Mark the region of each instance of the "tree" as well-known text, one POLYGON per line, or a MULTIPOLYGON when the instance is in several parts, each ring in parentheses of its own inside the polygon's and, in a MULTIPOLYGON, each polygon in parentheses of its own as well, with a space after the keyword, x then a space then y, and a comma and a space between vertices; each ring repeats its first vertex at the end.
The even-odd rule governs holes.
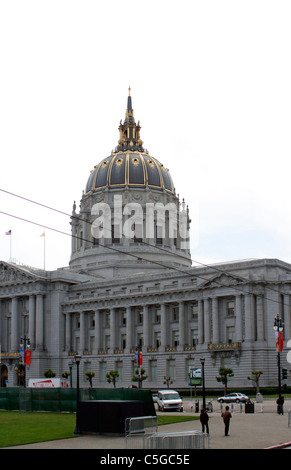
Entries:
POLYGON ((260 377, 263 373, 263 371, 259 371, 253 370, 252 373, 252 377, 248 376, 247 378, 248 380, 252 380, 255 384, 256 388, 256 394, 260 393, 259 392, 259 381, 260 377))
POLYGON ((93 386, 92 380, 95 375, 95 373, 90 371, 88 371, 85 373, 86 379, 87 381, 88 379, 91 389, 93 386))
POLYGON ((54 378, 56 376, 56 372, 55 374, 51 369, 48 369, 44 374, 45 377, 48 378, 54 378))
POLYGON ((168 377, 164 376, 164 380, 163 384, 167 385, 167 388, 169 388, 169 385, 173 383, 173 379, 172 381, 170 376, 168 377))
POLYGON ((225 387, 225 396, 227 393, 227 388, 228 378, 233 376, 234 375, 232 369, 230 368, 221 367, 219 370, 219 375, 220 376, 216 377, 217 381, 223 383, 225 387))
POLYGON ((119 376, 119 372, 115 370, 113 370, 106 374, 107 382, 109 383, 113 383, 115 389, 116 386, 116 383, 119 376))
POLYGON ((68 379, 70 375, 70 373, 66 371, 62 373, 62 377, 66 379, 68 379))
POLYGON ((132 381, 137 382, 141 381, 140 382, 140 386, 142 389, 142 382, 148 378, 148 375, 145 374, 145 370, 144 368, 140 368, 140 376, 139 374, 139 370, 137 367, 135 370, 135 374, 132 378, 132 381))

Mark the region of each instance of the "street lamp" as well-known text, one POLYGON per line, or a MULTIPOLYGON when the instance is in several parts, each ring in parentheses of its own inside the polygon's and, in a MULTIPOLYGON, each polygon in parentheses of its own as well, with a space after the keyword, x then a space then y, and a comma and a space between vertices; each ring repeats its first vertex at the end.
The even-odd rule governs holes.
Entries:
POLYGON ((278 371, 278 390, 279 398, 281 398, 281 377, 280 356, 281 351, 282 353, 283 347, 283 330, 284 328, 282 319, 277 315, 274 320, 274 324, 273 329, 275 330, 276 342, 277 359, 278 371))
POLYGON ((204 409, 206 408, 205 395, 205 383, 204 370, 205 358, 200 358, 200 360, 202 367, 202 387, 203 401, 203 405, 202 405, 204 409))
POLYGON ((30 365, 31 364, 30 355, 30 339, 26 337, 21 337, 20 342, 20 354, 21 358, 24 368, 24 387, 26 387, 26 365, 30 365))
POLYGON ((77 354, 75 357, 75 361, 77 368, 77 384, 76 403, 76 425, 75 429, 74 434, 80 434, 79 421, 79 380, 79 367, 81 359, 81 356, 77 354))

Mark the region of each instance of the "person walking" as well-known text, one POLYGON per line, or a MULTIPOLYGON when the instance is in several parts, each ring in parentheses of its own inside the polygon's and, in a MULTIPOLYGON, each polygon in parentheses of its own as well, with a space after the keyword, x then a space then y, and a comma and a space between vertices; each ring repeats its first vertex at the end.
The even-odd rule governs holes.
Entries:
POLYGON ((202 432, 204 433, 206 428, 207 435, 208 434, 209 436, 209 424, 208 426, 209 417, 205 408, 202 408, 201 410, 200 417, 200 421, 202 425, 202 432))
POLYGON ((225 427, 225 436, 228 436, 230 421, 230 420, 232 416, 230 411, 229 410, 229 406, 227 406, 226 405, 225 410, 221 415, 223 419, 225 427))
POLYGON ((283 408, 284 402, 284 398, 285 397, 281 396, 277 399, 277 412, 278 414, 282 414, 283 416, 284 412, 283 408))

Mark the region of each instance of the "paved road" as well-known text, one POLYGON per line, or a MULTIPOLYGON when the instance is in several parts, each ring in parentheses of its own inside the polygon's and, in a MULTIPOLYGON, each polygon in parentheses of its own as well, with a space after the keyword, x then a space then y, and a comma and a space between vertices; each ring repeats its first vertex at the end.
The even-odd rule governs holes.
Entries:
MULTIPOLYGON (((221 416, 220 405, 214 402, 214 412, 209 414, 210 418, 209 425, 210 430, 209 449, 264 449, 269 447, 291 442, 291 428, 288 427, 288 410, 291 410, 291 400, 285 402, 284 411, 284 415, 278 415, 276 412, 275 400, 265 400, 262 406, 257 404, 255 406, 255 413, 251 414, 240 411, 240 405, 235 405, 233 412, 233 416, 231 420, 229 436, 224 437, 224 426, 221 416)), ((76 438, 39 443, 16 447, 20 449, 115 449, 126 449, 125 437, 116 437, 97 435, 84 435, 76 438)), ((200 420, 168 425, 158 427, 160 432, 174 432, 194 430, 201 430, 200 422, 200 420)), ((190 409, 186 401, 184 414, 191 415, 198 415, 190 411, 190 409)))

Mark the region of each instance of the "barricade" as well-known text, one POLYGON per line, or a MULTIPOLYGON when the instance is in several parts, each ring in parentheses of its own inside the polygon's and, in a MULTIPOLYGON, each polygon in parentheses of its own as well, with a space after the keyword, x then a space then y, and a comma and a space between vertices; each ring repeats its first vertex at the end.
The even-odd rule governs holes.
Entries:
POLYGON ((140 417, 136 417, 126 418, 125 423, 125 435, 128 436, 133 436, 139 434, 150 434, 154 432, 157 432, 158 427, 157 416, 142 416, 140 417))
POLYGON ((150 417, 130 418, 126 419, 126 433, 125 440, 127 449, 207 449, 209 445, 209 436, 201 431, 169 432, 157 432, 157 417, 148 416, 150 417))

